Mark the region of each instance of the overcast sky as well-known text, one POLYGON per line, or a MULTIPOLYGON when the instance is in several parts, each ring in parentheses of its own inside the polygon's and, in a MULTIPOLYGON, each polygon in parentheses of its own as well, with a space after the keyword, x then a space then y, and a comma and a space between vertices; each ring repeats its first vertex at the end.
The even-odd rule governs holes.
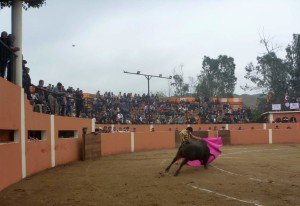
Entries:
MULTIPOLYGON (((147 79, 142 76, 124 74, 123 70, 131 72, 141 71, 141 73, 167 76, 174 75, 174 70, 179 73, 181 63, 183 67, 183 74, 187 84, 190 76, 196 78, 200 73, 204 55, 215 59, 220 55, 226 55, 234 58, 236 65, 235 75, 238 79, 235 94, 249 93, 241 90, 240 86, 245 84, 245 66, 251 61, 256 63, 256 57, 266 51, 259 43, 259 33, 271 37, 274 44, 282 46, 281 57, 285 55, 284 48, 292 42, 292 33, 300 33, 300 0, 172 0, 47 0, 45 5, 39 9, 29 9, 23 12, 23 54, 28 63, 33 84, 38 84, 39 79, 45 79, 45 84, 61 82, 66 86, 80 87, 84 92, 95 93, 98 89, 102 93, 106 91, 119 92, 147 93, 147 79)), ((150 82, 150 92, 163 92, 169 96, 168 80, 164 79, 152 78, 150 82)), ((0 10, 0 29, 11 32, 11 10, 7 8, 0 10)))

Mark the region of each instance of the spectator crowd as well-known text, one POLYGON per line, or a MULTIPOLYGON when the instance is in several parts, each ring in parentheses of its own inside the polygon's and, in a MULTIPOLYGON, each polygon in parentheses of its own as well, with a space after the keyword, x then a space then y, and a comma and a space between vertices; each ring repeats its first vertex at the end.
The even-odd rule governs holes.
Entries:
POLYGON ((156 124, 189 124, 208 123, 212 124, 217 123, 241 123, 250 122, 251 114, 251 110, 248 108, 239 108, 235 110, 232 109, 230 104, 222 104, 212 101, 207 98, 199 98, 195 101, 190 102, 188 101, 171 102, 168 98, 161 98, 156 95, 150 95, 150 99, 146 94, 141 95, 137 94, 127 93, 122 94, 120 93, 116 95, 112 92, 104 92, 102 95, 99 90, 97 93, 85 101, 84 113, 87 117, 96 119, 96 123, 105 124, 149 124, 147 123, 156 124))
MULTIPOLYGON (((177 102, 169 102, 167 98, 160 98, 156 95, 151 95, 149 99, 146 94, 141 95, 137 94, 127 93, 115 95, 113 92, 104 92, 102 95, 99 90, 92 98, 83 98, 82 90, 77 89, 75 92, 70 86, 66 91, 60 82, 55 87, 51 84, 47 87, 43 87, 44 82, 40 80, 39 84, 36 88, 36 92, 32 97, 36 105, 44 104, 49 107, 48 111, 52 114, 67 116, 73 116, 86 118, 96 118, 96 123, 103 124, 187 124, 207 123, 211 124, 218 123, 243 123, 250 122, 251 112, 250 108, 240 108, 236 110, 232 109, 230 104, 222 104, 211 101, 207 98, 200 98, 196 101, 190 102, 183 101, 177 102)), ((123 127, 107 129, 114 131, 126 131, 123 127)), ((102 131, 107 131, 105 127, 102 131)))

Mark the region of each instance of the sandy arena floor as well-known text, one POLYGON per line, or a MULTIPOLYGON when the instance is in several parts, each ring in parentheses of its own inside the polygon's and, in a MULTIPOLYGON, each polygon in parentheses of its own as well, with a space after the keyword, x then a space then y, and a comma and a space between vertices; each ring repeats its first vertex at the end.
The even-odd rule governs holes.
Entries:
POLYGON ((76 162, 68 165, 50 169, 28 178, 0 192, 0 206, 53 206, 64 205, 75 206, 79 205, 90 206, 94 205, 113 206, 134 206, 171 206, 206 205, 231 206, 244 205, 285 206, 300 205, 300 145, 241 145, 239 146, 222 146, 223 154, 214 161, 206 170, 202 167, 194 167, 184 166, 177 178, 173 176, 177 165, 173 165, 169 173, 164 173, 164 170, 176 153, 176 149, 126 154, 104 157, 95 161, 76 162))

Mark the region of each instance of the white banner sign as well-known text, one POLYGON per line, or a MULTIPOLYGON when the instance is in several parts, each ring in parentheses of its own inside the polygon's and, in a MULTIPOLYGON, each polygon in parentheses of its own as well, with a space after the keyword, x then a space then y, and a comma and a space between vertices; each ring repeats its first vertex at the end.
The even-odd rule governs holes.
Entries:
POLYGON ((281 110, 281 104, 272 104, 272 110, 281 110))
POLYGON ((299 103, 290 103, 290 109, 299 109, 299 103))

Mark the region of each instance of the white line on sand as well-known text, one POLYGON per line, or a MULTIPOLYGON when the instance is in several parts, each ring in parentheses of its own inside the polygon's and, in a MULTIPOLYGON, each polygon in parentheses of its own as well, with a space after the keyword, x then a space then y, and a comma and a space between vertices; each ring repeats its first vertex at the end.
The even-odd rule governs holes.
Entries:
POLYGON ((264 149, 260 150, 249 150, 236 152, 224 154, 223 153, 220 157, 229 155, 240 154, 245 153, 256 152, 267 151, 271 151, 282 150, 280 149, 264 149))
MULTIPOLYGON (((239 174, 229 171, 222 169, 213 165, 209 165, 216 169, 222 172, 232 175, 242 177, 246 177, 246 176, 239 174)), ((259 182, 268 183, 271 181, 267 180, 262 180, 258 178, 250 178, 252 177, 248 178, 249 180, 259 182)))
MULTIPOLYGON (((242 149, 246 150, 244 149, 249 150, 249 146, 248 148, 246 147, 241 148, 243 147, 237 147, 235 148, 223 148, 222 152, 223 151, 227 151, 236 150, 244 150, 242 149)), ((257 148, 253 148, 251 149, 255 149, 257 148)))
POLYGON ((196 189, 209 193, 211 193, 217 196, 225 197, 225 198, 237 201, 248 204, 252 204, 256 206, 263 206, 257 201, 251 201, 239 199, 238 198, 226 195, 210 190, 203 188, 198 187, 190 184, 187 185, 190 186, 195 189, 196 189))
MULTIPOLYGON (((223 154, 219 157, 222 157, 227 158, 223 156, 230 155, 239 154, 253 152, 269 151, 273 151, 282 150, 280 149, 262 149, 260 150, 249 150, 237 152, 231 153, 223 154)), ((229 171, 219 168, 213 165, 210 165, 214 168, 222 172, 232 175, 242 177, 246 177, 246 176, 239 174, 229 171)), ((267 183, 271 182, 268 180, 262 180, 258 178, 253 178, 249 177, 248 179, 252 181, 267 183)), ((272 183, 274 183, 273 181, 272 183)))
MULTIPOLYGON (((215 194, 213 195, 224 197, 228 199, 229 199, 241 202, 248 204, 254 204, 256 206, 263 206, 257 202, 259 201, 250 201, 239 199, 235 197, 228 196, 217 192, 214 192, 214 191, 203 188, 198 187, 190 184, 186 184, 189 186, 195 189, 198 189, 205 192, 215 194)), ((163 160, 160 165, 163 166, 161 165, 167 161, 165 160, 163 160)), ((166 173, 167 176, 172 177, 169 173, 166 173)), ((239 175, 237 174, 235 175, 241 176, 243 175, 239 175)))

